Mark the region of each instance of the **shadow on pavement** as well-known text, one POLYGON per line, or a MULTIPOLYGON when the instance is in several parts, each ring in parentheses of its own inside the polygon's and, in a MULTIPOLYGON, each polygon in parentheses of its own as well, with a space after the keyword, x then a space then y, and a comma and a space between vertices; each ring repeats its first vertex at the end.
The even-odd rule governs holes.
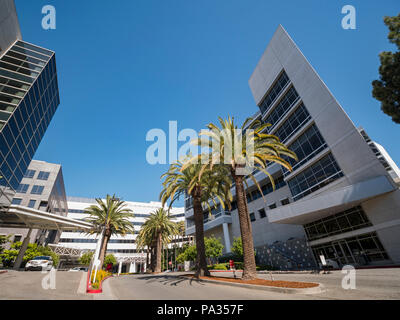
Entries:
POLYGON ((148 283, 158 282, 164 285, 176 286, 181 283, 185 282, 190 284, 191 286, 193 281, 194 282, 195 282, 202 285, 206 285, 203 281, 199 279, 187 278, 181 275, 150 275, 146 276, 139 276, 135 278, 138 280, 144 280, 148 283))

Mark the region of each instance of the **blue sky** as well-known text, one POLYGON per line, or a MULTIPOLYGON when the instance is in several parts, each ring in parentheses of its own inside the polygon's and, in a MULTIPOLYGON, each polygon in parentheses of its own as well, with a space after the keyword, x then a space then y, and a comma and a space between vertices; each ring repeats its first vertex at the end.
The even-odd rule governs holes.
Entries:
POLYGON ((378 52, 395 49, 387 40, 387 29, 382 20, 385 15, 398 15, 400 7, 398 0, 372 1, 314 1, 261 1, 211 0, 203 1, 181 0, 129 0, 107 1, 15 0, 24 40, 54 50, 56 54, 61 103, 35 155, 35 159, 62 164, 66 189, 69 196, 100 197, 114 193, 128 201, 157 201, 160 190, 160 175, 167 169, 166 165, 149 165, 146 161, 146 149, 151 143, 145 141, 146 133, 154 127, 168 131, 168 120, 178 120, 178 130, 186 128, 201 129, 210 122, 216 122, 218 116, 233 115, 239 122, 258 111, 247 82, 251 74, 278 25, 283 25, 356 125, 362 125, 371 137, 385 147, 396 163, 400 163, 399 133, 400 126, 393 123, 390 118, 381 112, 379 103, 371 96, 371 81, 378 77, 378 52), (53 4, 58 12, 56 30, 45 30, 41 28, 42 6, 53 4), (341 9, 346 3, 356 7, 357 30, 344 30, 341 26, 341 9))

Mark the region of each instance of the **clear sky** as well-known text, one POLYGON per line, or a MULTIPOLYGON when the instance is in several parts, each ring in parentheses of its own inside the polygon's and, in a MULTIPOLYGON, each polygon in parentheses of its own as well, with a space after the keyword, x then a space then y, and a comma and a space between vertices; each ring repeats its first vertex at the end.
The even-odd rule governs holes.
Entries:
POLYGON ((400 164, 400 126, 393 123, 390 118, 381 112, 379 103, 371 96, 371 81, 378 77, 379 52, 396 48, 387 41, 387 29, 383 22, 383 15, 398 15, 400 6, 399 0, 326 1, 316 0, 255 1, 219 0, 196 1, 190 0, 117 0, 113 1, 15 0, 24 40, 54 50, 56 54, 61 103, 35 155, 35 159, 62 164, 66 189, 69 196, 100 197, 115 193, 127 201, 157 201, 160 190, 160 175, 167 169, 166 165, 151 165, 146 162, 146 150, 151 143, 145 141, 146 133, 154 127, 168 131, 168 120, 178 120, 178 131, 185 128, 202 129, 210 122, 216 122, 218 116, 226 117, 231 114, 240 122, 258 111, 247 82, 251 74, 278 25, 283 25, 356 125, 362 125, 373 139, 384 146, 395 161, 400 164), (57 11, 56 30, 45 30, 41 28, 42 7, 48 4, 54 5, 57 11), (344 30, 341 26, 342 17, 341 8, 349 3, 356 8, 356 30, 344 30))

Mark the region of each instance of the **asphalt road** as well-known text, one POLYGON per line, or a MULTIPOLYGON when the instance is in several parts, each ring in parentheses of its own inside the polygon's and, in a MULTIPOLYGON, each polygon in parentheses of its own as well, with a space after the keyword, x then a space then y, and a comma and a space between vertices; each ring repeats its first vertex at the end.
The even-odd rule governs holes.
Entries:
MULTIPOLYGON (((111 278, 106 281, 103 289, 108 291, 108 293, 116 299, 141 300, 241 300, 279 300, 288 299, 288 295, 283 293, 271 292, 214 284, 188 279, 183 279, 173 274, 167 273, 158 275, 130 275, 111 278)), ((297 295, 293 295, 292 299, 300 299, 307 298, 307 296, 297 295)), ((308 299, 314 298, 310 296, 308 299)))
MULTIPOLYGON (((131 275, 112 278, 107 280, 107 284, 104 288, 110 295, 116 299, 149 300, 147 299, 160 300, 166 299, 177 300, 197 299, 202 300, 224 299, 255 300, 272 300, 325 299, 329 300, 334 299, 356 300, 367 299, 400 299, 400 269, 390 269, 356 270, 356 289, 346 290, 342 288, 342 280, 344 276, 339 270, 328 274, 272 274, 275 280, 307 281, 321 283, 326 288, 325 292, 311 295, 280 293, 248 289, 194 281, 189 279, 182 279, 173 274, 169 273, 158 275, 131 275)), ((270 280, 270 275, 264 274, 259 276, 270 280)), ((215 275, 221 276, 225 273, 215 273, 215 275)))
MULTIPOLYGON (((327 290, 322 293, 309 295, 272 292, 208 283, 189 279, 182 279, 172 272, 158 275, 128 275, 107 279, 103 284, 103 294, 86 294, 86 272, 67 272, 57 271, 54 282, 49 281, 49 273, 34 272, 10 271, 0 275, 0 299, 66 300, 120 299, 131 300, 219 300, 223 299, 230 300, 261 300, 336 299, 400 299, 400 268, 387 269, 356 270, 356 290, 345 290, 341 287, 343 275, 339 270, 328 274, 272 274, 275 280, 305 281, 322 283, 327 290), (54 284, 54 289, 50 287, 54 284)), ((270 279, 270 274, 259 274, 262 278, 270 279)), ((229 276, 229 273, 214 273, 219 276, 229 276)))

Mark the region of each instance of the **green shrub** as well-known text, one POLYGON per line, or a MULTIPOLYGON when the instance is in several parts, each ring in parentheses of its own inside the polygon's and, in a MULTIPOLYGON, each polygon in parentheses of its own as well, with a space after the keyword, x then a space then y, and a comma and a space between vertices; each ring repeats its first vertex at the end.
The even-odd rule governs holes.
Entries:
POLYGON ((219 263, 221 264, 216 264, 208 266, 208 270, 228 270, 229 268, 229 264, 223 263, 219 263))
POLYGON ((112 254, 108 254, 104 259, 103 267, 105 267, 109 264, 112 264, 113 266, 117 264, 117 261, 114 255, 112 254))

